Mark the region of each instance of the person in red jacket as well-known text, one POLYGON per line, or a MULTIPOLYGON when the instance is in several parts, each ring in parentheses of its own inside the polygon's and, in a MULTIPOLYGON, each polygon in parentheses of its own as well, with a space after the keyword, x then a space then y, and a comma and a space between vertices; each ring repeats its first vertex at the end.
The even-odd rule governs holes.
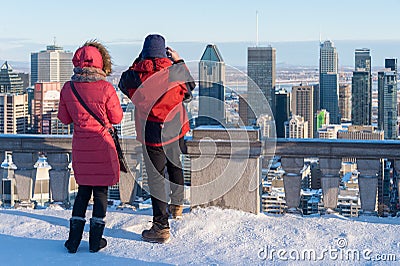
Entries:
POLYGON ((72 165, 76 181, 79 186, 77 195, 74 204, 70 221, 69 239, 64 244, 70 253, 75 253, 80 243, 85 223, 85 215, 90 198, 93 194, 94 203, 92 216, 90 220, 89 247, 91 252, 96 252, 107 245, 106 239, 102 238, 105 225, 104 219, 106 215, 108 187, 115 184, 119 181, 119 163, 114 142, 107 128, 122 121, 123 112, 115 88, 105 79, 111 72, 111 59, 109 53, 103 45, 95 41, 89 41, 76 51, 73 58, 74 72, 70 82, 66 82, 61 91, 58 114, 60 121, 65 124, 73 123, 74 127, 72 142, 72 165), (85 110, 74 94, 71 88, 71 83, 86 104, 99 118, 105 122, 107 129, 103 126, 85 110))
POLYGON ((191 91, 195 88, 195 84, 189 71, 177 52, 165 46, 165 39, 161 35, 151 34, 146 37, 141 54, 129 69, 122 74, 118 87, 130 98, 135 106, 135 117, 137 138, 143 145, 144 160, 148 177, 148 181, 151 197, 153 212, 153 225, 150 230, 143 230, 142 237, 145 241, 164 243, 169 241, 170 237, 168 218, 170 213, 173 219, 182 217, 184 185, 183 173, 180 159, 181 149, 184 153, 185 147, 183 138, 189 129, 188 115, 182 102, 191 97, 191 91), (167 169, 170 184, 169 199, 165 188, 167 182, 164 176, 165 169, 167 169))

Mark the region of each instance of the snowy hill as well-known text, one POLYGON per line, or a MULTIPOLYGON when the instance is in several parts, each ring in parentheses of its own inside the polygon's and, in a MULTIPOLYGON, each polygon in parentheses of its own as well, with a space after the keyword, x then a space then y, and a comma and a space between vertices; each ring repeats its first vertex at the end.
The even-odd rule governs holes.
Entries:
MULTIPOLYGON (((397 265, 393 260, 400 261, 400 218, 361 217, 356 219, 348 219, 340 216, 328 215, 317 217, 304 217, 292 215, 276 216, 260 214, 254 215, 232 210, 223 210, 215 208, 199 209, 184 214, 183 220, 171 221, 172 241, 167 244, 155 244, 143 242, 140 236, 142 230, 151 226, 151 209, 135 211, 109 209, 105 234, 109 244, 106 248, 98 253, 90 253, 88 249, 88 222, 86 225, 83 240, 76 254, 68 254, 63 246, 68 234, 68 221, 72 210, 49 208, 36 210, 16 209, 0 209, 0 265, 151 265, 200 264, 215 265, 219 264, 230 265, 257 265, 261 264, 294 265, 302 264, 329 265, 345 264, 350 265, 375 265, 374 259, 385 259, 384 265, 397 265)), ((88 211, 87 218, 92 214, 88 211)))

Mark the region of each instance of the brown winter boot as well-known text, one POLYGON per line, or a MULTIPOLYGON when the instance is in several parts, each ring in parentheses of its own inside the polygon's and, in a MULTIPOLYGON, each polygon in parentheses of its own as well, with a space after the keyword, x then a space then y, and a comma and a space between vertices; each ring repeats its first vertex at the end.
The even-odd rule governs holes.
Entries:
POLYGON ((168 225, 163 225, 159 223, 155 222, 154 221, 152 227, 148 230, 144 230, 142 233, 142 239, 145 241, 155 243, 168 243, 170 240, 170 229, 168 225))
POLYGON ((168 212, 170 215, 172 219, 182 219, 183 205, 179 205, 169 204, 168 207, 168 212))

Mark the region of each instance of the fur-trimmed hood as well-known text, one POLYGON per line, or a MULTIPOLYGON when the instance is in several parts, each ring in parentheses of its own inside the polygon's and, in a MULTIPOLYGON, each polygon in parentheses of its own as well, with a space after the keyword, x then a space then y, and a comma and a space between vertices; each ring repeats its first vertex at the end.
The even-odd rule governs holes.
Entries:
POLYGON ((111 74, 112 70, 112 64, 111 57, 107 49, 100 42, 96 41, 88 41, 76 51, 72 60, 75 67, 85 68, 86 67, 91 67, 98 68, 102 69, 107 76, 111 74))

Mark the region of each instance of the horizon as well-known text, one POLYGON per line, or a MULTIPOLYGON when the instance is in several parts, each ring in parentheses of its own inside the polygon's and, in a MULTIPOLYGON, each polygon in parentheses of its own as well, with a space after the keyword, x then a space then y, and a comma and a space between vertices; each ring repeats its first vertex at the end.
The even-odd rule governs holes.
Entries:
MULTIPOLYGON (((204 47, 195 48, 199 51, 190 51, 190 45, 214 43, 219 44, 226 63, 235 66, 246 66, 246 50, 224 51, 223 46, 227 44, 239 45, 244 43, 254 47, 258 36, 260 45, 296 43, 303 47, 305 43, 315 43, 309 50, 299 49, 299 53, 307 53, 304 59, 283 49, 277 49, 277 62, 295 65, 314 66, 318 65, 318 40, 332 40, 336 43, 351 42, 360 43, 361 47, 357 46, 351 49, 364 47, 371 48, 374 66, 383 65, 383 57, 400 57, 397 47, 385 47, 375 55, 373 47, 368 47, 368 42, 400 43, 400 37, 396 38, 390 25, 397 25, 397 11, 400 7, 400 0, 387 0, 382 4, 371 4, 364 0, 347 1, 337 0, 328 7, 317 0, 302 2, 293 0, 279 1, 260 1, 252 0, 231 4, 227 1, 219 1, 205 0, 201 2, 185 2, 177 0, 166 2, 158 0, 152 1, 151 5, 145 1, 133 2, 110 2, 103 0, 82 2, 75 0, 66 1, 59 7, 49 0, 34 1, 21 0, 18 5, 8 2, 2 3, 3 10, 8 10, 1 16, 4 22, 0 29, 0 60, 29 62, 31 53, 45 49, 46 45, 56 43, 73 52, 87 40, 96 39, 109 46, 117 65, 130 65, 141 46, 145 37, 150 33, 159 33, 165 37, 168 44, 178 44, 180 55, 189 60, 198 60, 204 47), (113 52, 112 47, 125 46, 119 51, 113 52), (258 28, 256 21, 256 13, 258 13, 258 28), (181 46, 188 43, 188 47, 181 46)), ((345 48, 338 47, 339 63, 344 66, 351 66, 354 56, 345 48)))
MULTIPOLYGON (((400 40, 371 40, 367 41, 353 40, 332 40, 336 47, 339 55, 339 65, 341 69, 351 68, 354 67, 354 50, 358 48, 370 48, 372 57, 372 67, 376 69, 382 69, 383 67, 385 58, 400 58, 400 51, 396 48, 400 46, 400 40)), ((268 43, 264 42, 260 42, 258 46, 263 47, 270 45, 277 49, 277 67, 291 67, 318 68, 319 60, 319 40, 312 41, 296 41, 274 42, 268 43)), ((247 47, 254 47, 256 43, 235 41, 229 42, 227 41, 215 43, 218 47, 226 64, 240 68, 246 68, 247 64, 247 47)), ((0 57, 0 64, 8 61, 16 71, 27 71, 30 67, 30 53, 46 50, 46 46, 55 43, 48 43, 46 44, 38 43, 29 45, 22 45, 14 50, 9 52, 10 57, 4 58, 0 57)), ((111 53, 115 67, 128 67, 141 49, 142 43, 138 41, 136 42, 104 43, 111 53)), ((167 42, 167 45, 173 47, 187 62, 199 60, 207 44, 210 43, 197 41, 183 42, 167 42)), ((73 46, 65 45, 57 42, 56 44, 61 46, 68 51, 74 52, 80 45, 73 46)))

